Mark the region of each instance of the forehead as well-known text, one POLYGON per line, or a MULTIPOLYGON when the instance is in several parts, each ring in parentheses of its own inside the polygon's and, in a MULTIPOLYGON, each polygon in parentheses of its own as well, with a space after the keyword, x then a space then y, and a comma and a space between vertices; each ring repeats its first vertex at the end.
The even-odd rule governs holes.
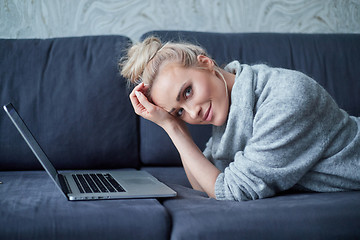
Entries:
POLYGON ((189 73, 188 70, 190 69, 182 67, 178 64, 174 64, 170 63, 172 64, 168 64, 161 69, 160 70, 157 77, 152 86, 151 91, 151 96, 154 103, 159 106, 164 108, 169 111, 177 103, 176 99, 180 89, 187 81, 189 73))

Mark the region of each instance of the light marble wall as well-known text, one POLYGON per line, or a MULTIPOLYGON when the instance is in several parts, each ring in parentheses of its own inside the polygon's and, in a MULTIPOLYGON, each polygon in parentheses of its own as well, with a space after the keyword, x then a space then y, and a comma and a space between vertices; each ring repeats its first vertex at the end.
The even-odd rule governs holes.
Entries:
POLYGON ((185 30, 227 32, 283 32, 322 33, 360 33, 360 0, 21 0, 0 0, 0 38, 44 38, 89 35, 114 34, 121 34, 129 36, 132 40, 136 40, 145 32, 151 30, 185 30))

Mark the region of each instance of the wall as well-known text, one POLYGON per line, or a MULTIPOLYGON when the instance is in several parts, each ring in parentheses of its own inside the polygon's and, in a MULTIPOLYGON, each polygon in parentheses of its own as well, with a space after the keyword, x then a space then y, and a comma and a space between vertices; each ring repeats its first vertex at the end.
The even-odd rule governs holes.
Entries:
POLYGON ((114 34, 124 34, 136 41, 145 32, 151 30, 170 30, 168 29, 225 32, 273 32, 332 33, 360 33, 360 0, 197 0, 102 0, 0 0, 0 38, 44 38, 89 35, 114 34))

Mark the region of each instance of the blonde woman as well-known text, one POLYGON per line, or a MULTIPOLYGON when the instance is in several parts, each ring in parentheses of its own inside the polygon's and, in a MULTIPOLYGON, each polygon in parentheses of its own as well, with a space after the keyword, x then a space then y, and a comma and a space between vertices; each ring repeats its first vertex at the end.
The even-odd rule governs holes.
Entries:
POLYGON ((129 48, 127 56, 121 60, 122 74, 129 82, 137 85, 130 94, 130 99, 136 114, 155 123, 164 129, 171 139, 179 153, 187 176, 193 188, 207 193, 210 197, 218 199, 247 200, 270 197, 279 192, 292 188, 311 191, 326 192, 354 190, 360 190, 360 118, 349 116, 345 111, 341 110, 327 92, 312 79, 299 72, 260 65, 249 66, 235 61, 229 64, 222 70, 201 46, 185 43, 162 43, 157 37, 149 37, 142 42, 135 44, 129 48), (191 124, 213 124, 213 132, 203 153, 193 141, 184 122, 191 124))

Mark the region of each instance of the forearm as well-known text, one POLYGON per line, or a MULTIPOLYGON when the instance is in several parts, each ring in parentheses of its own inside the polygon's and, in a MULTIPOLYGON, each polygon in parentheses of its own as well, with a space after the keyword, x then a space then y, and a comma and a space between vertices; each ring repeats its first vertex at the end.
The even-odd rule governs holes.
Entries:
POLYGON ((215 198, 215 183, 220 171, 209 161, 205 157, 201 151, 194 142, 186 128, 178 124, 170 124, 164 127, 165 132, 166 131, 173 142, 179 153, 189 180, 195 189, 204 191, 211 197, 215 198))
POLYGON ((182 159, 183 166, 186 173, 188 179, 193 189, 200 191, 205 192, 195 178, 192 174, 190 170, 187 166, 185 162, 182 159))

